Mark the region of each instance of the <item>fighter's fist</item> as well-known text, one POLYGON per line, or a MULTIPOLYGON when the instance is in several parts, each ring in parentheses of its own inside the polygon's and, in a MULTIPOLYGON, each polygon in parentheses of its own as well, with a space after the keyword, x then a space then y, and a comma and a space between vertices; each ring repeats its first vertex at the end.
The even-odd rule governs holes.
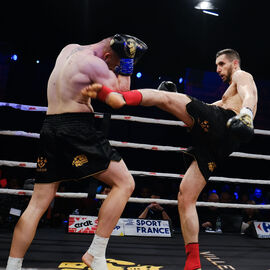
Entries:
POLYGON ((120 58, 120 65, 116 70, 116 72, 122 75, 129 76, 133 73, 133 65, 138 62, 138 61, 148 48, 146 44, 144 42, 137 38, 133 36, 122 34, 116 34, 112 39, 110 45, 113 50, 117 53, 120 58))
POLYGON ((168 91, 169 92, 177 92, 177 88, 176 84, 170 81, 162 81, 158 87, 157 89, 160 90, 168 91))
POLYGON ((253 120, 253 115, 252 110, 246 107, 241 109, 240 114, 229 119, 227 123, 227 127, 231 130, 232 134, 241 142, 246 142, 250 141, 254 133, 253 120))

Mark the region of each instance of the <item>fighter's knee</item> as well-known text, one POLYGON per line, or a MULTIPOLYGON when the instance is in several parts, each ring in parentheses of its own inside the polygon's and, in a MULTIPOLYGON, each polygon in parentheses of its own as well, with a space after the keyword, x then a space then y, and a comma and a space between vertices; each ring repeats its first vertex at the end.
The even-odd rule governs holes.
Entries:
POLYGON ((130 196, 133 192, 135 188, 135 182, 132 176, 130 176, 126 184, 126 189, 129 195, 130 193, 130 196))
POLYGON ((123 176, 122 180, 117 182, 116 185, 119 188, 123 191, 123 193, 128 195, 129 197, 132 194, 135 188, 135 182, 132 176, 133 175, 128 174, 124 176, 123 176))
POLYGON ((179 209, 185 210, 183 209, 189 208, 189 206, 197 202, 195 201, 197 200, 195 200, 190 196, 186 193, 185 193, 180 190, 178 193, 178 205, 179 209))

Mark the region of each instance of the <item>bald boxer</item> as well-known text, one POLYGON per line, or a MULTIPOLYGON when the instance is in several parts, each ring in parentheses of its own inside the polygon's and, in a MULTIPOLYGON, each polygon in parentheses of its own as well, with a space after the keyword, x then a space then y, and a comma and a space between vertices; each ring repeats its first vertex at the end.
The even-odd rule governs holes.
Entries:
POLYGON ((191 147, 186 151, 187 155, 191 162, 181 182, 178 197, 178 206, 180 217, 182 233, 184 238, 187 257, 184 270, 190 270, 201 269, 198 239, 199 229, 199 225, 196 207, 196 202, 200 193, 205 186, 211 174, 215 171, 217 167, 221 166, 226 158, 239 147, 239 143, 247 142, 252 138, 253 132, 253 119, 255 116, 257 108, 257 89, 255 83, 251 74, 242 70, 240 66, 240 56, 234 49, 225 49, 220 51, 216 55, 216 70, 223 82, 227 82, 229 86, 223 95, 221 99, 212 104, 207 104, 194 98, 184 94, 150 89, 136 90, 120 93, 98 84, 91 85, 82 90, 83 95, 95 98, 107 103, 114 108, 119 108, 125 105, 157 106, 159 108, 172 114, 185 123, 190 130, 193 142, 191 147))
POLYGON ((111 191, 100 208, 98 217, 99 223, 92 244, 82 257, 83 262, 94 270, 107 270, 105 252, 109 238, 128 200, 134 189, 134 181, 121 157, 111 146, 102 133, 94 128, 94 111, 89 98, 81 94, 81 89, 91 83, 98 83, 105 84, 114 89, 126 91, 130 89, 130 77, 133 71, 133 66, 147 49, 146 44, 135 37, 127 35, 116 34, 97 43, 83 46, 76 44, 67 45, 60 53, 49 79, 47 88, 48 106, 47 114, 40 133, 40 150, 37 162, 37 172, 33 195, 28 206, 15 227, 6 270, 21 270, 23 258, 34 237, 40 219, 43 215, 54 197, 61 181, 78 180, 92 176, 112 187, 111 191))

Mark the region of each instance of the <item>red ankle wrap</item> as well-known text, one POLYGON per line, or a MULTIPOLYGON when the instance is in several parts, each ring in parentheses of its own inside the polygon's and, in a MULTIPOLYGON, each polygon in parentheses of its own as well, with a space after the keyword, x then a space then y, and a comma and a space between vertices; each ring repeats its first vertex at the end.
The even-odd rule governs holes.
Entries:
POLYGON ((100 91, 98 92, 97 97, 98 99, 104 102, 105 102, 107 95, 111 93, 112 92, 116 92, 107 87, 103 85, 102 86, 102 87, 100 91))
POLYGON ((100 91, 98 92, 97 97, 100 100, 104 102, 105 102, 106 99, 109 93, 114 92, 118 93, 122 95, 127 105, 132 106, 136 106, 140 104, 142 100, 142 96, 141 92, 137 90, 127 91, 121 92, 123 91, 115 91, 103 85, 100 91))
POLYGON ((136 106, 140 104, 142 100, 142 95, 140 91, 136 90, 133 90, 131 91, 120 92, 120 90, 118 93, 122 94, 123 98, 124 97, 126 104, 132 106, 136 106))
POLYGON ((184 270, 193 270, 200 269, 201 267, 199 249, 199 244, 197 243, 190 243, 185 246, 186 252, 186 261, 184 270))

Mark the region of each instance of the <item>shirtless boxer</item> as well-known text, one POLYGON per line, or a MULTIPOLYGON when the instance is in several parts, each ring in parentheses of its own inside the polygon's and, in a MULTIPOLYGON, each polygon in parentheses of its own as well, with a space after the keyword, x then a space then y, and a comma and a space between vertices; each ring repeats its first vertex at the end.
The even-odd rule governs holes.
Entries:
POLYGON ((178 206, 182 232, 185 244, 187 258, 184 270, 190 270, 201 269, 198 240, 199 228, 198 218, 196 208, 196 202, 200 193, 206 184, 210 176, 218 166, 222 166, 223 160, 236 150, 241 142, 245 142, 249 141, 253 134, 253 119, 256 113, 257 105, 257 91, 255 83, 251 74, 241 70, 239 54, 234 50, 228 49, 217 52, 216 59, 217 72, 223 81, 229 83, 229 86, 220 100, 212 104, 207 104, 185 94, 162 91, 150 89, 136 90, 120 93, 116 93, 105 86, 94 84, 87 87, 82 90, 83 94, 93 98, 97 98, 106 103, 114 108, 119 108, 124 105, 156 106, 163 110, 172 114, 185 123, 189 129, 192 137, 193 145, 186 151, 187 155, 192 160, 181 182, 178 195, 178 206))
POLYGON ((134 181, 121 157, 110 145, 108 141, 101 132, 95 130, 93 109, 91 105, 91 100, 81 94, 81 89, 90 83, 96 82, 108 85, 112 88, 126 91, 130 89, 130 76, 133 70, 133 65, 142 55, 148 47, 142 41, 132 36, 118 34, 94 44, 83 46, 76 44, 67 45, 58 56, 55 66, 49 78, 47 91, 48 103, 47 114, 41 131, 40 141, 41 149, 37 161, 37 175, 33 194, 28 206, 19 220, 15 228, 6 270, 21 270, 23 258, 34 237, 40 219, 47 209, 55 195, 61 181, 82 179, 91 175, 112 187, 111 191, 100 209, 98 218, 99 222, 92 244, 81 259, 94 270, 107 270, 105 255, 106 247, 110 236, 128 200, 134 189, 134 181))

